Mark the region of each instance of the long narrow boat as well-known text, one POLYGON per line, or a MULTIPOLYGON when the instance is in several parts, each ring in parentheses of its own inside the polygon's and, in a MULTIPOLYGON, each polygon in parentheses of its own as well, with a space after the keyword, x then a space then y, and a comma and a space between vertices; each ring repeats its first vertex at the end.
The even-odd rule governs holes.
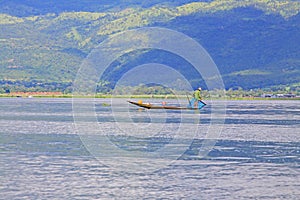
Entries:
MULTIPOLYGON (((131 101, 127 101, 130 103, 137 106, 148 109, 161 109, 178 110, 198 110, 202 108, 203 106, 201 108, 185 107, 172 106, 162 105, 161 106, 155 105, 148 103, 137 102, 131 101)), ((205 103, 204 105, 206 105, 205 103)))

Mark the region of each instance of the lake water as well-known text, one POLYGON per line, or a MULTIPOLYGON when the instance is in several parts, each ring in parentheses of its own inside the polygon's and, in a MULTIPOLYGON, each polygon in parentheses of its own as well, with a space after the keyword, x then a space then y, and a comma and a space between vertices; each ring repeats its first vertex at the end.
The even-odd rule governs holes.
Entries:
MULTIPOLYGON (((208 105, 202 109, 200 113, 191 111, 140 110, 128 104, 125 99, 78 99, 77 105, 88 106, 93 104, 94 113, 86 112, 91 110, 78 108, 75 103, 72 108, 72 99, 0 98, 0 199, 300 199, 300 101, 207 101, 208 105), (226 103, 226 113, 222 112, 222 106, 226 103)), ((150 101, 160 104, 161 100, 155 99, 150 101)), ((183 103, 173 100, 168 100, 168 103, 183 103)))

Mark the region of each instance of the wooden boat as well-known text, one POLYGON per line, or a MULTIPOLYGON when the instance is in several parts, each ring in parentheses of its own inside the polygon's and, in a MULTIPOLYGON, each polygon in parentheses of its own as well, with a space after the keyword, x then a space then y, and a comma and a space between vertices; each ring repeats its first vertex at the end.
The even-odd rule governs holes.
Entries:
MULTIPOLYGON (((129 103, 143 108, 150 109, 161 109, 178 110, 198 110, 202 108, 203 106, 200 108, 186 107, 171 106, 163 105, 155 105, 148 103, 143 103, 142 101, 136 102, 132 101, 128 101, 129 103)), ((204 105, 206 105, 205 102, 204 105)))

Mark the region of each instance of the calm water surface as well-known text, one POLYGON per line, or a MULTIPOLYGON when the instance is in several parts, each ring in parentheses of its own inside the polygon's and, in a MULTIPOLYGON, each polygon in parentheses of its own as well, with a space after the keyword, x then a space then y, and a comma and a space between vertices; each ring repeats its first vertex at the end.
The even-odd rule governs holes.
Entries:
MULTIPOLYGON (((228 101, 225 118, 222 131, 212 139, 214 146, 205 157, 199 155, 204 143, 208 141, 206 134, 212 122, 211 103, 220 104, 224 102, 210 102, 199 114, 192 111, 152 111, 139 110, 135 107, 127 104, 126 99, 119 99, 112 103, 110 99, 96 99, 95 104, 95 112, 99 127, 106 135, 100 136, 107 138, 116 148, 133 155, 140 152, 148 153, 155 152, 175 140, 178 148, 186 147, 182 144, 189 144, 183 154, 168 164, 150 172, 137 168, 132 171, 116 171, 101 158, 96 158, 94 152, 90 152, 88 145, 84 142, 74 123, 71 99, 43 99, 1 98, 0 103, 0 199, 300 199, 300 101, 228 101), (192 138, 188 137, 189 127, 198 127, 198 134, 192 138), (176 131, 180 137, 173 138, 176 131), (109 105, 114 105, 113 111, 109 105)), ((106 158, 115 164, 127 168, 132 160, 116 159, 117 152, 110 152, 106 158)), ((165 158, 155 158, 148 162, 156 164, 165 158)), ((86 116, 86 123, 90 123, 90 118, 86 116)), ((98 142, 97 138, 93 139, 94 144, 98 142)), ((101 145, 97 150, 102 153, 101 145)), ((87 101, 93 101, 82 99, 83 104, 87 101)), ((160 99, 152 102, 160 103, 160 99)), ((179 103, 174 100, 170 103, 179 103)))

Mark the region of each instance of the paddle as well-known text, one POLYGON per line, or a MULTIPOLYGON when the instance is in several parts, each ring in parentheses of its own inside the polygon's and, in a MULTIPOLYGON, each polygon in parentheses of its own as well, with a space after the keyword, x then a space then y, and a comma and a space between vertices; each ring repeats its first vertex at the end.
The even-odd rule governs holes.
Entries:
POLYGON ((201 100, 198 100, 205 105, 208 105, 206 103, 201 100))
MULTIPOLYGON (((186 93, 187 98, 189 102, 189 104, 192 108, 192 106, 191 102, 188 96, 188 93, 186 93)), ((206 103, 201 100, 198 100, 204 105, 201 107, 208 105, 206 103)))

